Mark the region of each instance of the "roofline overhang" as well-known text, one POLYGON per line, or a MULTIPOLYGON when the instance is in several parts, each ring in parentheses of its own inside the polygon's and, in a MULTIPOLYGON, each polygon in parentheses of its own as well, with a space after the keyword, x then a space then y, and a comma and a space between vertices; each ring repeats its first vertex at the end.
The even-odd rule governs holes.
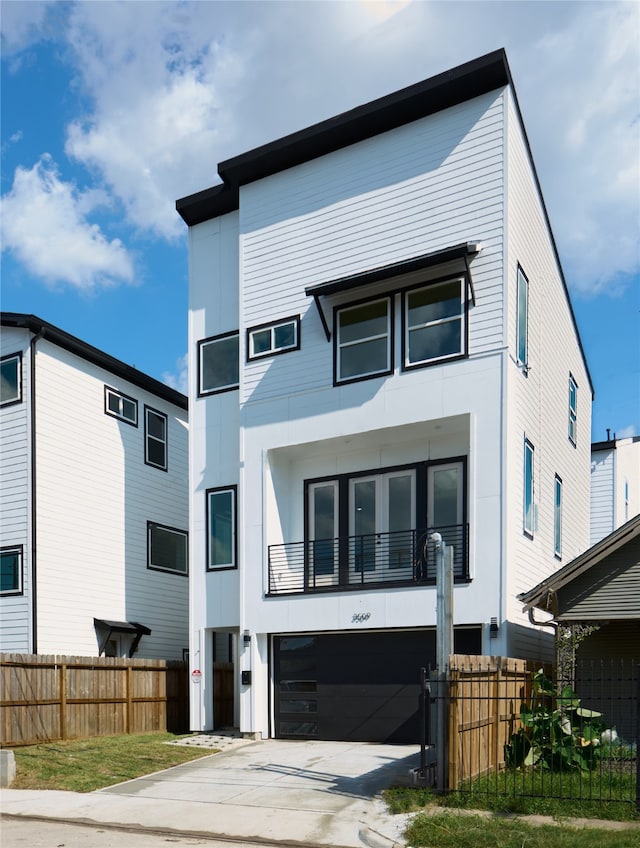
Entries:
POLYGON ((5 312, 0 312, 0 322, 2 326, 24 329, 37 336, 50 342, 82 358, 175 405, 184 410, 188 410, 188 400, 186 396, 174 389, 114 357, 32 314, 5 312))

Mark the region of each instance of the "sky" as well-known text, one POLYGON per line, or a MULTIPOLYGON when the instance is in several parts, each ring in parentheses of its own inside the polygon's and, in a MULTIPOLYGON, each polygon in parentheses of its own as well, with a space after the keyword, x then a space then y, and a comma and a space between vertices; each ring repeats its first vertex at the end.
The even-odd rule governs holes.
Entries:
POLYGON ((32 313, 179 390, 186 391, 188 275, 187 228, 175 211, 175 200, 218 183, 217 163, 499 48, 505 47, 595 390, 592 441, 640 434, 640 4, 633 2, 476 2, 391 0, 294 0, 163 2, 148 0, 53 2, 1 0, 0 5, 1 57, 1 309, 32 313))

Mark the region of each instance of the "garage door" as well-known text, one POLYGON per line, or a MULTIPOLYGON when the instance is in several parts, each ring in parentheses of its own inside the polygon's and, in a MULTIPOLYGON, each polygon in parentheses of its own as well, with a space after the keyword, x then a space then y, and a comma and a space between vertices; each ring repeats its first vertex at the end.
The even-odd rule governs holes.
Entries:
MULTIPOLYGON (((302 738, 327 740, 414 743, 419 741, 418 716, 419 677, 421 667, 435 664, 435 630, 417 631, 292 635, 274 637, 275 735, 279 738, 302 738)), ((456 650, 465 653, 480 653, 480 629, 456 631, 456 650)))

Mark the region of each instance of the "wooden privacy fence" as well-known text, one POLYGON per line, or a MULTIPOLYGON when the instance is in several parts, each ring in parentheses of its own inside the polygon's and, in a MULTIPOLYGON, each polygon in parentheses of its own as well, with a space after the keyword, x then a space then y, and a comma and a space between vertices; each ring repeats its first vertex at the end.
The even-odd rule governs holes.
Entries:
POLYGON ((186 732, 188 728, 188 674, 186 662, 160 660, 12 654, 0 654, 0 744, 5 747, 35 744, 43 741, 159 731, 186 732))
POLYGON ((450 657, 448 680, 449 712, 449 755, 448 788, 453 791, 464 781, 503 769, 505 765, 505 747, 519 724, 520 704, 530 696, 531 674, 536 664, 526 660, 491 656, 455 655, 450 657))

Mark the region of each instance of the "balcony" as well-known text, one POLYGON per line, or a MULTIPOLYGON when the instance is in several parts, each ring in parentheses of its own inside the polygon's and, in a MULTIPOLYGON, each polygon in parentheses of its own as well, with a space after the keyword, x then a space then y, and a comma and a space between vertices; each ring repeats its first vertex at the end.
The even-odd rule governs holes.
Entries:
POLYGON ((353 590, 432 585, 436 583, 436 550, 431 537, 434 532, 439 532, 447 545, 454 548, 454 582, 465 582, 469 580, 468 546, 468 524, 453 526, 356 536, 272 545, 268 547, 268 596, 322 593, 353 590))

